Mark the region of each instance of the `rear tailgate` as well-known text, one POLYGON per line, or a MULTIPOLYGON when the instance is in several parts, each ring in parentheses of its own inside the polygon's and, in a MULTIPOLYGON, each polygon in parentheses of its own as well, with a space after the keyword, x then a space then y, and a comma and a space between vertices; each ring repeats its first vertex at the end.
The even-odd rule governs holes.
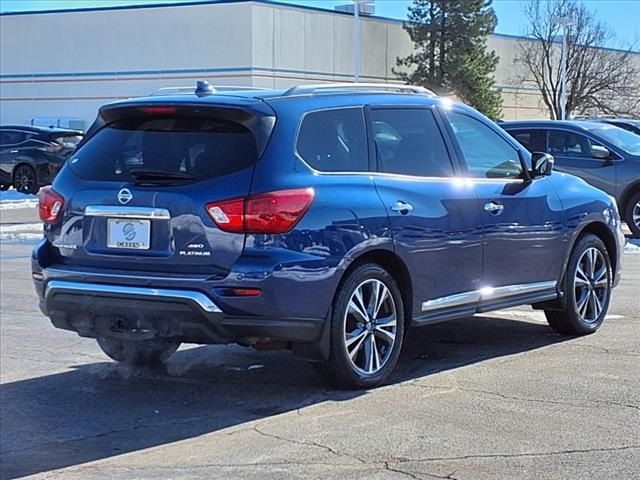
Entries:
POLYGON ((48 228, 47 237, 56 249, 61 263, 111 269, 123 269, 172 274, 192 273, 227 274, 244 249, 244 234, 224 232, 218 228, 204 208, 208 202, 249 195, 254 167, 264 149, 274 122, 273 114, 263 103, 252 108, 209 105, 170 105, 164 102, 159 104, 124 105, 103 109, 99 119, 101 127, 92 133, 70 159, 52 187, 65 198, 62 221, 48 228))

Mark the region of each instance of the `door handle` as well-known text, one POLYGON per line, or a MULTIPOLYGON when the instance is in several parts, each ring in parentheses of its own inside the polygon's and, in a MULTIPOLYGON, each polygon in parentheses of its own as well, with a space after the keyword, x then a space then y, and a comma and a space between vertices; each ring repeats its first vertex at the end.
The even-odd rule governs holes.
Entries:
POLYGON ((19 153, 19 150, 17 149, 13 149, 15 150, 11 150, 10 153, 13 154, 19 153))
POLYGON ((395 212, 398 212, 404 215, 405 215, 413 211, 414 209, 413 205, 410 204, 406 202, 400 200, 390 206, 390 209, 395 212))
POLYGON ((500 215, 504 210, 504 205, 496 202, 491 202, 487 203, 483 206, 485 211, 494 215, 500 215))

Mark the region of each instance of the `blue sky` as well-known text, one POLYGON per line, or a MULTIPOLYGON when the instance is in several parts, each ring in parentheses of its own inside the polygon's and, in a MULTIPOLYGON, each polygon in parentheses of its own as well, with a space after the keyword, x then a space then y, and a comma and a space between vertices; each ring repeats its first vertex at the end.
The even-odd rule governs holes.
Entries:
MULTIPOLYGON (((640 0, 583 0, 589 9, 596 11, 599 17, 605 22, 616 32, 619 41, 626 43, 640 39, 640 0)), ((0 10, 1 12, 96 7, 120 5, 173 3, 195 1, 193 0, 0 0, 0 10)), ((527 26, 522 14, 521 0, 494 0, 494 6, 498 19, 497 33, 516 35, 521 35, 526 33, 527 26)), ((401 19, 405 18, 410 0, 376 0, 376 14, 382 16, 401 19)), ((284 2, 331 9, 338 4, 347 3, 349 0, 279 0, 284 2)), ((618 43, 609 46, 618 48, 618 43)), ((636 51, 639 46, 637 42, 635 47, 636 51)))

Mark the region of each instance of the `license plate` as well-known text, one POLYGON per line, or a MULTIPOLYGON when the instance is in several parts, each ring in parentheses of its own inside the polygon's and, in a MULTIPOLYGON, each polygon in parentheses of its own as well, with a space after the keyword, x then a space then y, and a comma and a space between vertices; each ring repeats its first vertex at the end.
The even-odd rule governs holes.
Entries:
POLYGON ((127 249, 146 250, 150 248, 150 220, 113 219, 108 219, 108 242, 107 244, 109 248, 127 249))

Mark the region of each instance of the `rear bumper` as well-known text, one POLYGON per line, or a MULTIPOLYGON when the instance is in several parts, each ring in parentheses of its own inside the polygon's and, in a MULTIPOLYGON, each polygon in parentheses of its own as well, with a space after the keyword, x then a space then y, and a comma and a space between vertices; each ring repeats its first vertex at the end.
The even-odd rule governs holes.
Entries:
POLYGON ((226 315, 213 300, 201 292, 191 290, 155 288, 52 280, 48 282, 41 297, 40 306, 44 314, 48 316, 56 327, 77 332, 80 336, 91 337, 106 336, 136 339, 159 337, 176 338, 183 342, 213 344, 234 342, 252 344, 274 341, 302 343, 319 343, 324 325, 324 319, 284 319, 250 318, 226 315))

